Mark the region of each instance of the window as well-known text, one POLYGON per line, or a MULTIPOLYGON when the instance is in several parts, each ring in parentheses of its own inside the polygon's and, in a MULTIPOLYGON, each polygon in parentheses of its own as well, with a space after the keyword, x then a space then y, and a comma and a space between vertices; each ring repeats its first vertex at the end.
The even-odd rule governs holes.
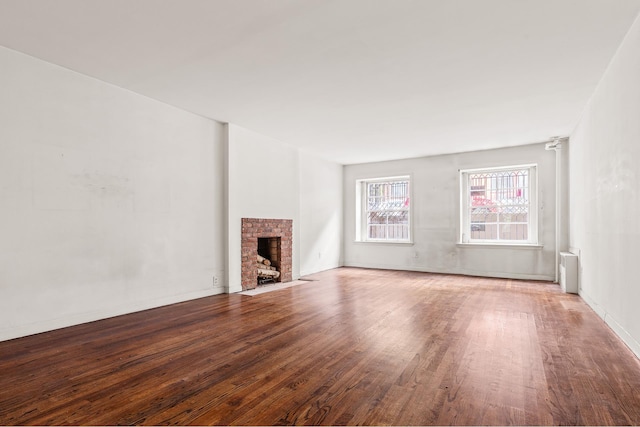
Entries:
POLYGON ((409 177, 394 177, 368 180, 357 181, 358 206, 357 213, 357 240, 364 241, 410 242, 410 182, 409 177))
POLYGON ((511 167, 461 171, 461 243, 497 243, 520 244, 537 244, 536 165, 524 165, 511 167))

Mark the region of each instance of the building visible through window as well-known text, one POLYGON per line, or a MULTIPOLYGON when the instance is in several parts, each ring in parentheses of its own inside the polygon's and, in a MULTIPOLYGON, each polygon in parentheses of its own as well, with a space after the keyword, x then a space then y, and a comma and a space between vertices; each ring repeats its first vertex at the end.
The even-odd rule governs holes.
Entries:
POLYGON ((364 241, 410 241, 410 184, 408 177, 390 178, 358 181, 362 195, 361 199, 362 206, 359 221, 362 229, 359 240, 364 241))
POLYGON ((483 242, 537 243, 535 180, 535 166, 527 165, 496 169, 474 170, 461 171, 462 200, 461 223, 462 234, 461 241, 466 243, 483 242))

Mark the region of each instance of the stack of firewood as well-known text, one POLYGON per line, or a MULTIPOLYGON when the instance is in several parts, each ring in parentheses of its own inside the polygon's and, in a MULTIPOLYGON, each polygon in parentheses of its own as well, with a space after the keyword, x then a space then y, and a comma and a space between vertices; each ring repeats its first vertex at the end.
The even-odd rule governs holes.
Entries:
POLYGON ((257 271, 259 279, 276 279, 280 276, 280 272, 276 270, 276 267, 272 266, 270 260, 259 255, 257 255, 257 271))

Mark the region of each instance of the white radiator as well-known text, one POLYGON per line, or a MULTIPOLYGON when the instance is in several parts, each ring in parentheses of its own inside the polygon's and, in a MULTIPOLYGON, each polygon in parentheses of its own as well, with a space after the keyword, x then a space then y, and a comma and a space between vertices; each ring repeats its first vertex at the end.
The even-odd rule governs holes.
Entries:
POLYGON ((568 252, 560 252, 560 285, 563 292, 572 293, 578 293, 578 256, 568 252))

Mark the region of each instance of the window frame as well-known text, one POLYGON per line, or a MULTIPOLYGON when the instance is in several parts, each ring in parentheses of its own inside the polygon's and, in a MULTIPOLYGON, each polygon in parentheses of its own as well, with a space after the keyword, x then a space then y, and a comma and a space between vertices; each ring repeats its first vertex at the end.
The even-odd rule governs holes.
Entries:
POLYGON ((411 175, 396 176, 360 179, 356 180, 356 242, 378 243, 389 244, 413 244, 413 234, 412 219, 413 215, 412 188, 412 179, 411 175), (409 205, 407 210, 408 218, 408 235, 407 239, 392 239, 368 238, 368 212, 367 208, 368 204, 368 193, 367 188, 368 184, 377 183, 386 183, 389 182, 408 182, 408 191, 409 205))
POLYGON ((520 164, 504 166, 459 170, 460 188, 460 221, 459 244, 472 245, 539 246, 538 225, 538 183, 537 164, 520 164), (498 229, 498 239, 473 239, 470 235, 472 225, 470 211, 470 193, 471 189, 470 180, 470 175, 475 174, 521 170, 528 169, 529 191, 527 234, 528 240, 515 240, 499 239, 500 234, 498 229))

